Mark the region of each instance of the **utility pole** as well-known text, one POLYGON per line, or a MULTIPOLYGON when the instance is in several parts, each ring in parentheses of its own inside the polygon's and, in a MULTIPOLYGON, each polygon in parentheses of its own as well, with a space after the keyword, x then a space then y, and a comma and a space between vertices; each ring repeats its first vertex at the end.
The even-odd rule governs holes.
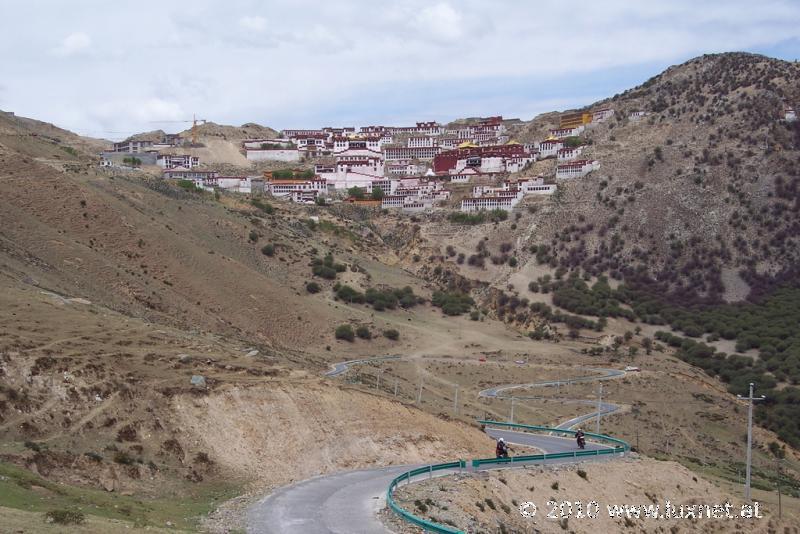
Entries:
POLYGON ((421 378, 420 381, 417 399, 417 403, 418 405, 421 404, 422 399, 423 381, 421 378))
POLYGON ((780 479, 782 472, 781 473, 780 459, 776 459, 777 472, 778 476, 777 481, 778 505, 778 519, 780 520, 782 516, 781 488, 781 483, 780 479))
POLYGON ((457 385, 455 389, 454 402, 454 407, 453 409, 454 415, 458 415, 458 400, 459 386, 457 385))
POLYGON ((511 400, 511 404, 510 423, 514 423, 514 411, 515 403, 515 399, 512 395, 511 400))
POLYGON ((749 397, 744 397, 737 394, 738 399, 748 400, 748 427, 747 440, 746 463, 746 470, 745 491, 744 496, 746 501, 751 501, 751 472, 752 450, 752 429, 753 407, 753 402, 763 400, 767 397, 763 396, 756 398, 753 397, 754 383, 749 383, 749 397))
POLYGON ((378 391, 380 388, 380 383, 382 372, 383 371, 381 371, 377 373, 376 387, 376 391, 378 391))
POLYGON ((602 388, 603 388, 602 384, 599 384, 598 394, 597 401, 596 427, 596 434, 600 434, 600 419, 601 415, 602 397, 602 388))
POLYGON ((398 389, 398 380, 396 377, 395 381, 394 390, 394 397, 397 397, 398 389))

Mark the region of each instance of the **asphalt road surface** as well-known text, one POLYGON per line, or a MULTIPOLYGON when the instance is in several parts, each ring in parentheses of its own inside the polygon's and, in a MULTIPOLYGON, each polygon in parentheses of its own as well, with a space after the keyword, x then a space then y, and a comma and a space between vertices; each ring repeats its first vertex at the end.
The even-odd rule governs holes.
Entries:
MULTIPOLYGON (((247 522, 248 532, 256 534, 391 534, 377 516, 377 512, 385 507, 385 492, 393 478, 415 466, 392 466, 383 468, 346 472, 312 478, 277 490, 254 505, 248 511, 247 522)), ((509 443, 534 447, 548 453, 578 451, 575 439, 548 435, 487 428, 486 433, 496 439, 502 437, 509 443)), ((532 384, 501 386, 480 393, 485 396, 506 396, 509 389, 525 387, 556 385, 543 382, 532 384)), ((614 370, 596 370, 601 372, 595 377, 582 377, 577 381, 602 380, 618 376, 625 372, 614 370)), ((351 365, 365 360, 336 363, 326 376, 336 376, 345 372, 351 365)), ((561 424, 558 428, 567 428, 595 415, 594 411, 561 424)), ((595 450, 606 446, 586 441, 586 450, 595 450)), ((600 409, 605 413, 616 410, 616 405, 603 404, 600 409)), ((550 463, 576 461, 568 458, 545 462, 550 463)), ((441 471, 436 476, 451 474, 447 471, 441 471)), ((494 451, 487 451, 488 458, 494 451)), ((584 461, 592 457, 580 457, 584 461)), ((569 379, 559 381, 564 384, 569 379)))

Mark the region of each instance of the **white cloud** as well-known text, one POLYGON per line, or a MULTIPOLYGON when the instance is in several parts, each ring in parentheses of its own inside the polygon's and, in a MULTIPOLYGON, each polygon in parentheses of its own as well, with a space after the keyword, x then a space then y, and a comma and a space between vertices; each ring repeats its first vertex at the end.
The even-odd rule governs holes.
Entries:
POLYGON ((264 17, 258 16, 242 16, 238 22, 240 27, 249 30, 259 32, 264 31, 267 27, 267 21, 264 17))
POLYGON ((435 5, 423 8, 415 17, 415 21, 420 31, 436 40, 447 42, 454 42, 461 38, 464 34, 464 20, 461 14, 447 3, 440 3, 435 5))
POLYGON ((90 47, 92 42, 91 38, 88 34, 81 32, 75 32, 64 38, 60 45, 53 49, 52 51, 55 55, 64 57, 67 56, 71 56, 82 52, 86 50, 90 47))

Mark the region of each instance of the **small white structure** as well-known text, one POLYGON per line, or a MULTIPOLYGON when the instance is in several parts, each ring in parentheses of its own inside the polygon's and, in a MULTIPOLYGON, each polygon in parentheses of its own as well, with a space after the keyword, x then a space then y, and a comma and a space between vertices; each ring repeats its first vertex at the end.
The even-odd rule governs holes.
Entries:
POLYGON ((574 160, 581 154, 583 150, 583 146, 578 146, 574 147, 567 147, 557 150, 557 158, 559 162, 564 162, 574 160))
POLYGON ((557 165, 556 172, 556 179, 563 179, 580 178, 595 170, 599 169, 600 165, 599 161, 595 160, 579 160, 557 165))
POLYGON ((384 157, 387 161, 394 160, 420 160, 427 161, 431 160, 442 151, 441 147, 437 146, 433 146, 431 147, 383 147, 384 157))
POLYGON ((511 211, 521 198, 516 194, 499 194, 495 196, 475 197, 470 197, 466 198, 461 201, 461 211, 466 213, 488 210, 500 209, 506 211, 511 211))
POLYGON ((784 117, 786 122, 793 122, 798 119, 795 110, 792 108, 786 108, 784 117))
POLYGON ((546 195, 553 194, 557 188, 557 184, 545 184, 543 177, 535 178, 517 181, 517 187, 522 191, 523 195, 533 194, 546 195))
POLYGON ((356 138, 341 136, 335 136, 332 143, 333 151, 336 154, 353 150, 368 150, 374 152, 379 152, 384 143, 384 137, 377 135, 356 138))
POLYGON ((163 177, 169 179, 200 180, 218 177, 220 172, 214 171, 201 171, 194 169, 190 169, 183 167, 178 167, 176 168, 164 170, 163 177))
POLYGON ((582 125, 571 128, 560 128, 549 130, 549 136, 553 138, 560 139, 564 139, 570 137, 574 137, 580 135, 584 131, 585 127, 582 125))
POLYGON ((480 172, 474 168, 469 167, 448 176, 452 184, 453 183, 470 183, 471 178, 475 177, 480 176, 480 172))
POLYGON ((218 189, 236 193, 249 194, 252 192, 252 186, 251 177, 245 176, 215 176, 201 179, 194 179, 195 185, 198 187, 208 191, 212 191, 218 189))
POLYGON ((629 120, 637 120, 648 115, 648 112, 640 110, 639 110, 631 112, 628 116, 629 120))
POLYGON ((422 171, 423 167, 415 164, 409 161, 405 161, 401 160, 394 163, 390 163, 385 166, 387 174, 391 176, 412 176, 419 175, 422 171))
POLYGON ((319 193, 323 193, 327 191, 327 185, 325 180, 320 177, 316 177, 308 180, 300 179, 270 179, 265 182, 265 191, 276 197, 290 197, 297 193, 308 193, 312 192, 319 193))
POLYGON ((438 141, 435 137, 431 136, 410 136, 407 140, 407 147, 412 148, 429 147, 433 147, 438 145, 438 141))
POLYGON ((563 149, 565 145, 563 141, 559 139, 547 139, 540 142, 538 147, 540 159, 557 156, 558 150, 563 149))
POLYGON ((166 154, 162 155, 159 155, 156 160, 156 164, 165 169, 174 169, 180 167, 191 169, 199 165, 199 158, 196 156, 181 154, 166 154))

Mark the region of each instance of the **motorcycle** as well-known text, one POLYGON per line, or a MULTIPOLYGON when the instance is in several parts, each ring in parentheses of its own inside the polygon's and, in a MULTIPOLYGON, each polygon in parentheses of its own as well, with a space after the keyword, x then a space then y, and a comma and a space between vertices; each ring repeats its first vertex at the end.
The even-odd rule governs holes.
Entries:
POLYGON ((581 449, 585 449, 585 439, 583 436, 579 436, 578 438, 577 436, 577 443, 579 448, 581 449))

